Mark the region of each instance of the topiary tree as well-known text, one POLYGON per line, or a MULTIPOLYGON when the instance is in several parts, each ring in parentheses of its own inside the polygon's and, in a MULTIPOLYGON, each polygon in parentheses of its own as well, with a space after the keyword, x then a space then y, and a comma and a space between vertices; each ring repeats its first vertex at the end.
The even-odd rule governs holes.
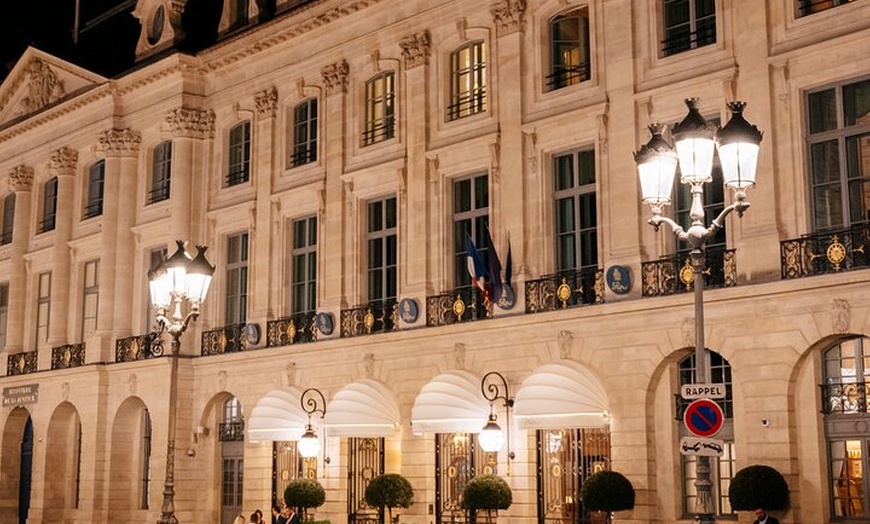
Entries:
POLYGON ((508 509, 512 503, 512 492, 510 487, 503 478, 490 474, 475 477, 468 482, 465 487, 461 504, 462 508, 475 512, 481 510, 486 510, 487 522, 492 522, 493 511, 508 509))
POLYGON ((751 511, 756 509, 775 510, 783 510, 787 508, 789 495, 787 483, 782 475, 774 468, 764 465, 752 465, 739 470, 731 481, 728 494, 731 505, 734 510, 742 510, 751 511))
POLYGON ((294 479, 287 484, 284 493, 284 501, 287 506, 301 509, 304 520, 308 520, 307 510, 310 508, 316 508, 324 504, 325 500, 325 491, 322 485, 318 481, 311 479, 294 479))
POLYGON ((612 517, 612 512, 633 509, 635 502, 635 491, 630 481, 623 475, 614 471, 604 470, 593 474, 582 483, 580 494, 580 498, 586 511, 604 511, 609 522, 612 517))
POLYGON ((373 478, 369 483, 365 491, 365 500, 368 505, 379 508, 383 512, 384 508, 388 508, 389 522, 393 523, 392 510, 393 507, 402 508, 408 508, 413 502, 413 489, 409 481, 403 476, 399 474, 384 474, 373 478))

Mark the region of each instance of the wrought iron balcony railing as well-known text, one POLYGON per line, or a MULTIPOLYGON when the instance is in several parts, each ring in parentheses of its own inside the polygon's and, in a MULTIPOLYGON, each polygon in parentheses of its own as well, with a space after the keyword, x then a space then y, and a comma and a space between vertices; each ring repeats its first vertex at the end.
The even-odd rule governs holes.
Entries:
POLYGON ((582 62, 577 65, 554 65, 552 74, 546 76, 546 85, 549 90, 555 90, 564 87, 577 84, 590 79, 590 64, 588 60, 582 62))
POLYGON ((870 412, 867 395, 868 389, 866 382, 859 382, 833 382, 820 385, 822 398, 822 412, 827 415, 830 414, 865 414, 870 412))
POLYGON ((201 338, 201 355, 204 356, 214 355, 244 351, 246 348, 246 339, 244 335, 245 323, 239 323, 221 327, 208 331, 203 332, 201 338))
POLYGON ((426 325, 430 327, 447 325, 467 321, 471 321, 490 318, 492 310, 492 304, 486 302, 482 294, 478 289, 470 287, 456 289, 452 291, 432 296, 426 296, 426 325))
POLYGON ((310 312, 306 313, 301 313, 266 322, 266 347, 276 347, 302 343, 309 343, 317 340, 316 316, 316 312, 310 312))
POLYGON ((862 225, 852 228, 805 235, 796 239, 781 241, 781 279, 788 279, 847 271, 870 267, 870 225, 862 225))
POLYGON ((340 313, 340 336, 343 338, 395 331, 398 327, 398 302, 394 299, 380 301, 374 301, 367 304, 349 309, 343 309, 340 313))
POLYGON ((164 353, 162 342, 158 339, 156 331, 142 335, 138 335, 116 340, 115 357, 115 362, 127 362, 152 358, 162 356, 164 353))
POLYGON ((52 348, 51 370, 71 368, 84 365, 85 361, 85 343, 79 343, 77 344, 69 344, 52 348))
POLYGON ((604 303, 604 279, 602 270, 595 268, 588 268, 579 270, 548 275, 536 280, 530 280, 525 282, 526 313, 534 313, 584 305, 599 304, 604 303))
POLYGON ((38 354, 37 350, 27 352, 22 352, 8 355, 7 360, 7 375, 22 375, 37 372, 37 361, 38 354))
MULTIPOLYGON (((689 253, 682 253, 674 256, 663 257, 656 261, 641 263, 642 283, 642 297, 661 296, 693 291, 694 271, 691 265, 689 253)), ((736 285, 736 265, 734 249, 726 249, 722 246, 714 246, 706 248, 706 268, 704 272, 704 288, 716 288, 731 287, 736 285)))
POLYGON ((245 425, 243 421, 239 422, 219 423, 219 433, 218 438, 220 442, 237 442, 244 441, 244 431, 245 425))

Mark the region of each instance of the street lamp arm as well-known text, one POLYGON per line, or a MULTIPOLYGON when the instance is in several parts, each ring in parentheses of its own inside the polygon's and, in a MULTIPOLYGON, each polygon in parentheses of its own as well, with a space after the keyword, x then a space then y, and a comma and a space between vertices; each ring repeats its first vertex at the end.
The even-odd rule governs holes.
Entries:
POLYGON ((738 216, 742 217, 743 213, 750 207, 750 203, 744 200, 739 200, 722 209, 724 210, 711 222, 710 228, 709 226, 704 235, 705 240, 710 238, 725 226, 724 222, 726 217, 733 212, 737 212, 738 216))
POLYGON ((648 219, 648 222, 657 232, 663 223, 671 227, 672 231, 677 238, 684 241, 688 239, 688 235, 684 228, 672 219, 660 214, 653 214, 653 216, 648 219))

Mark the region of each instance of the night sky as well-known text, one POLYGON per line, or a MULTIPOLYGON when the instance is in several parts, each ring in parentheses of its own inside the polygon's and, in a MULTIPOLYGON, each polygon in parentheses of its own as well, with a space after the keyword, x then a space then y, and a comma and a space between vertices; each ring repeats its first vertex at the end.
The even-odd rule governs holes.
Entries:
MULTIPOLYGON (((133 67, 135 48, 141 24, 131 15, 137 0, 79 0, 80 10, 78 43, 73 40, 76 5, 76 0, 25 0, 9 2, 4 14, 5 26, 0 32, 0 80, 4 79, 29 45, 107 77, 113 77, 133 67)), ((223 0, 187 0, 183 21, 189 40, 178 47, 193 52, 214 42, 223 0)))

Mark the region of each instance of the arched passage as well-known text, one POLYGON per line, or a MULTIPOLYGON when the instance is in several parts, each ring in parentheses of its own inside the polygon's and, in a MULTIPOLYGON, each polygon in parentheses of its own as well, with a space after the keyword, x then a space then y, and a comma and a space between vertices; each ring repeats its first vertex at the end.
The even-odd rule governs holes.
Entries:
POLYGON ((109 486, 109 512, 113 517, 113 522, 144 522, 148 510, 153 503, 151 494, 153 490, 151 461, 152 429, 150 414, 142 400, 137 397, 130 397, 123 402, 116 413, 112 426, 109 486))
POLYGON ((30 414, 25 408, 17 407, 10 414, 3 429, 0 456, 0 522, 14 522, 25 523, 28 516, 30 504, 32 459, 34 436, 32 421, 30 414))
POLYGON ((44 493, 43 506, 47 514, 53 515, 58 518, 79 507, 80 494, 82 429, 79 416, 74 406, 68 402, 63 402, 56 408, 50 420, 46 436, 46 463, 52 467, 44 473, 44 493))

